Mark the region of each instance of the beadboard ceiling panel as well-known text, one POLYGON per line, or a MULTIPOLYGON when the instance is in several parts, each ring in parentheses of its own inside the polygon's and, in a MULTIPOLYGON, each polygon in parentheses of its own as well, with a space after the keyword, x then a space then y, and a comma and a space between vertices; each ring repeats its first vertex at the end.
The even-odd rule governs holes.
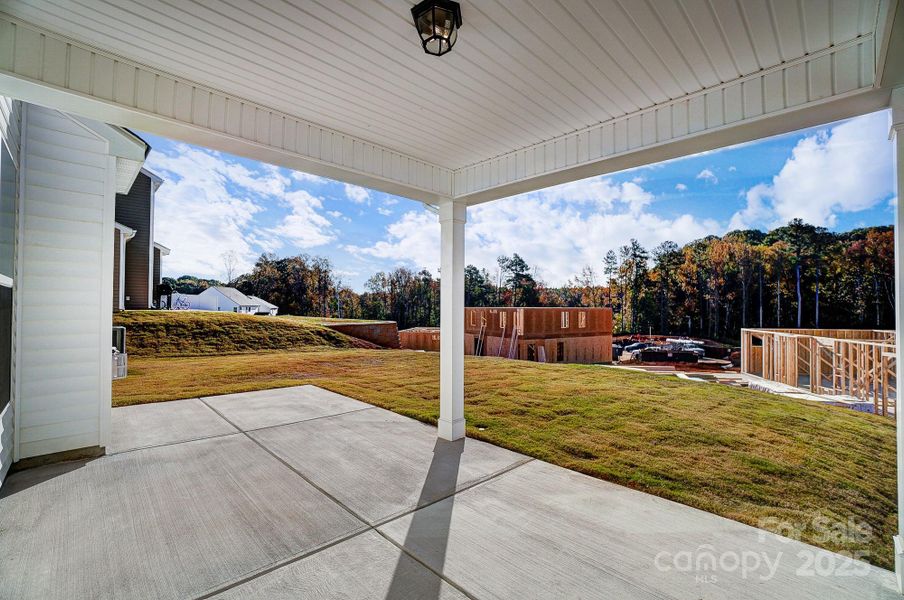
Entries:
POLYGON ((454 51, 440 59, 423 53, 410 19, 411 0, 3 0, 3 11, 89 45, 158 70, 448 169, 458 169, 644 111, 875 33, 878 0, 463 0, 463 26, 454 51))

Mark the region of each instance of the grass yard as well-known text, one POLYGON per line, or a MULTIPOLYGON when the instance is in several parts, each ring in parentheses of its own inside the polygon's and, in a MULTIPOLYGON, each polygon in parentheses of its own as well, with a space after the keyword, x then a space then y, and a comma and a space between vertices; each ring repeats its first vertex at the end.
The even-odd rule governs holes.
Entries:
MULTIPOLYGON (((688 382, 668 377, 591 366, 539 364, 500 359, 466 357, 466 414, 468 435, 606 480, 625 485, 753 525, 770 516, 801 528, 800 539, 832 550, 858 553, 870 562, 888 568, 893 567, 892 539, 896 524, 895 428, 889 419, 719 385, 688 382), (828 517, 831 523, 863 522, 872 533, 863 541, 828 536, 812 527, 814 516, 828 517)), ((130 359, 129 378, 114 382, 114 404, 123 405, 311 383, 432 424, 438 417, 438 354, 400 351, 330 350, 300 352, 277 352, 223 356, 130 359)))
POLYGON ((114 325, 127 327, 127 346, 130 356, 155 356, 218 355, 253 352, 264 350, 317 350, 341 348, 377 348, 373 344, 342 334, 322 326, 316 321, 281 319, 273 317, 197 311, 127 311, 114 314, 114 325))
POLYGON ((290 315, 278 315, 278 318, 291 321, 306 323, 359 323, 378 323, 383 321, 379 321, 364 319, 350 319, 330 317, 317 317, 290 315))

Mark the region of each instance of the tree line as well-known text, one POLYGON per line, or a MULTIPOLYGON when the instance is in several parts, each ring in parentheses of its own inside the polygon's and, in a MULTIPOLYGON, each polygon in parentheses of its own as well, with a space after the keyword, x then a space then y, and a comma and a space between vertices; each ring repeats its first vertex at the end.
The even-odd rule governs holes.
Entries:
MULTIPOLYGON (((469 306, 561 306, 612 307, 618 332, 679 334, 737 341, 740 327, 894 328, 894 235, 891 227, 870 227, 837 234, 796 219, 767 233, 757 230, 734 231, 722 236, 709 236, 680 246, 668 240, 649 250, 635 240, 602 256, 598 265, 587 265, 562 287, 547 286, 519 254, 499 257, 494 273, 469 265, 465 269, 465 303, 469 306)), ((260 256, 250 273, 239 275, 228 284, 278 305, 282 313, 314 316, 395 320, 401 328, 439 325, 439 279, 425 269, 417 271, 402 267, 370 276, 361 294, 345 285, 326 258, 304 255, 281 258, 267 254, 260 256)), ((195 293, 220 282, 187 276, 167 280, 176 292, 195 293)))

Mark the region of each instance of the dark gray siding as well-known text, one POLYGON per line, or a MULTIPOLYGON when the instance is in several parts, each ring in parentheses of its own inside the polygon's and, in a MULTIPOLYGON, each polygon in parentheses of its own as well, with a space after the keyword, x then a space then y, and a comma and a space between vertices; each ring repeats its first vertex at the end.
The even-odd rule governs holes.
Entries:
POLYGON ((137 234, 126 244, 125 263, 125 309, 148 309, 150 296, 153 291, 148 289, 151 251, 153 242, 151 228, 151 178, 140 172, 128 194, 116 194, 116 221, 135 230, 137 234))

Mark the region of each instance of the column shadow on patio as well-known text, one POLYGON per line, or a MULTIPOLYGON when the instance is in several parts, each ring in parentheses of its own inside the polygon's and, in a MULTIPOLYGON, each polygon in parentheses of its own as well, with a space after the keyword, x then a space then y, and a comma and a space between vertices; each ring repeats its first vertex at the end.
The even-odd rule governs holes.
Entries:
MULTIPOLYGON (((441 503, 442 511, 414 511, 402 548, 416 544, 422 548, 427 547, 433 563, 439 567, 437 574, 442 575, 441 566, 444 564, 455 497, 453 493, 446 501, 441 503)), ((423 509, 431 498, 436 498, 440 491, 455 488, 464 447, 465 439, 450 441, 438 439, 435 444, 431 463, 417 505, 423 509)), ((442 580, 438 577, 426 582, 422 577, 418 577, 416 582, 411 579, 414 573, 407 555, 403 552, 397 563, 390 586, 385 596, 386 600, 405 600, 417 597, 420 600, 436 600, 440 597, 442 580)))

